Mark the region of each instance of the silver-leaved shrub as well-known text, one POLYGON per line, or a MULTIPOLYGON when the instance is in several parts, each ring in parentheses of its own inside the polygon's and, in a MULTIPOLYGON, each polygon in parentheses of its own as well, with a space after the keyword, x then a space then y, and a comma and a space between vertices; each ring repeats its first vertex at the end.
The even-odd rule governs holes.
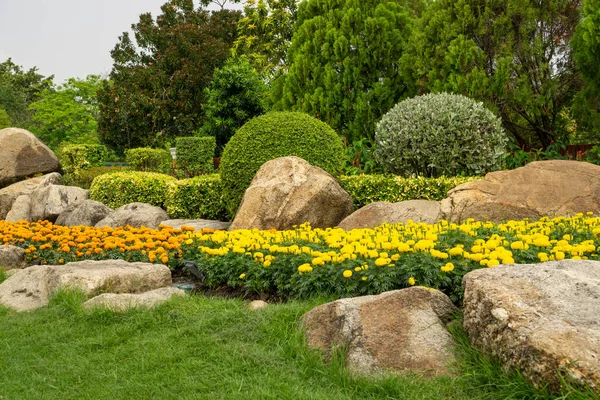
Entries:
POLYGON ((386 170, 402 176, 425 176, 429 177, 466 175, 467 176, 480 175, 502 168, 507 140, 499 119, 481 103, 461 95, 439 93, 419 96, 400 102, 387 113, 376 126, 375 138, 377 158, 386 170))

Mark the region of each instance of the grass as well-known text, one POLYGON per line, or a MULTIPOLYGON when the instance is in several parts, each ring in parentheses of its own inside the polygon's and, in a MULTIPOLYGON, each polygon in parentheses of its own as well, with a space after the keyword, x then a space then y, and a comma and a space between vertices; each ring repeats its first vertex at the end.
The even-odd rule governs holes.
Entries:
MULTIPOLYGON (((330 363, 324 362, 318 353, 307 348, 298 326, 300 316, 322 301, 315 300, 274 305, 257 312, 249 312, 240 300, 229 300, 193 296, 173 300, 152 310, 135 310, 119 313, 103 310, 85 310, 80 306, 86 297, 77 292, 61 291, 54 297, 47 308, 28 313, 16 313, 0 307, 0 399, 182 399, 517 399, 552 399, 556 397, 531 387, 516 374, 507 374, 472 348, 460 326, 453 328, 461 361, 457 366, 457 376, 427 379, 416 376, 384 376, 369 379, 350 376, 344 367, 344 357, 339 351, 330 363)), ((583 399, 586 394, 575 390, 565 395, 565 399, 583 399)))

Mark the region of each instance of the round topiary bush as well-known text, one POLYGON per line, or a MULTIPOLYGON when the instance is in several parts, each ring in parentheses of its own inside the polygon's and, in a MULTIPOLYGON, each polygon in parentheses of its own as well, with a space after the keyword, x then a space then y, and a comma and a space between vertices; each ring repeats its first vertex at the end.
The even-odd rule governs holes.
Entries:
POLYGON ((266 162, 279 157, 290 156, 297 156, 303 158, 312 165, 320 167, 334 176, 338 174, 343 165, 344 157, 343 142, 334 130, 325 123, 304 113, 292 112, 272 112, 255 118, 247 122, 235 133, 227 144, 223 152, 220 164, 220 170, 223 192, 226 207, 231 216, 235 214, 245 192, 259 168, 266 162))
POLYGON ((435 177, 445 175, 451 176, 462 175, 480 175, 502 168, 507 140, 499 119, 481 103, 461 95, 441 93, 419 96, 400 102, 387 113, 377 125, 375 134, 376 154, 383 167, 393 173, 405 176, 424 176, 435 177))

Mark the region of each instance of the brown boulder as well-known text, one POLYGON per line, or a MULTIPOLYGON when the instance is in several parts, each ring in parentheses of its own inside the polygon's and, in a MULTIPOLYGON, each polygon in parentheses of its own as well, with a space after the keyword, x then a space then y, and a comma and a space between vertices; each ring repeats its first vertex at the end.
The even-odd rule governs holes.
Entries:
POLYGON ((114 228, 129 225, 132 227, 139 228, 143 226, 150 228, 158 228, 161 223, 169 218, 165 211, 158 207, 145 203, 133 203, 127 204, 113 211, 95 225, 97 227, 110 227, 114 228))
POLYGON ((506 367, 515 368, 536 384, 547 385, 557 391, 561 385, 560 371, 567 378, 600 390, 600 276, 600 261, 564 260, 530 265, 505 265, 468 272, 463 279, 464 293, 464 326, 474 346, 500 359, 506 367))
POLYGON ((55 225, 68 226, 95 226, 100 221, 108 216, 113 210, 107 206, 99 202, 89 199, 70 207, 60 214, 56 220, 55 225))
POLYGON ((16 268, 23 268, 25 265, 25 250, 19 247, 11 245, 0 245, 0 269, 9 268, 15 269, 16 268))
POLYGON ((407 289, 386 292, 376 296, 366 296, 344 299, 321 305, 308 312, 303 318, 303 328, 308 338, 308 346, 322 350, 329 357, 333 347, 345 345, 347 366, 354 372, 367 373, 382 369, 388 369, 403 372, 431 375, 450 374, 447 368, 453 360, 453 339, 445 326, 457 310, 447 296, 437 290, 420 287, 412 287, 407 289))
POLYGON ((537 219, 544 216, 558 216, 573 215, 580 212, 590 212, 598 213, 600 209, 600 167, 589 163, 563 160, 531 162, 523 167, 512 170, 487 173, 484 180, 465 183, 449 191, 448 198, 441 202, 441 217, 455 223, 470 218, 500 222, 504 220, 537 219))
POLYGON ((89 190, 73 186, 53 185, 47 185, 38 188, 30 195, 31 199, 31 221, 46 220, 54 222, 60 214, 72 207, 79 205, 89 198, 89 190))
POLYGON ((19 182, 4 188, 0 190, 0 220, 5 219, 12 207, 16 199, 20 196, 25 195, 29 195, 39 188, 50 184, 61 185, 63 184, 62 176, 58 173, 51 173, 46 175, 19 182))
POLYGON ((250 186, 246 191, 236 216, 229 229, 277 229, 281 230, 290 229, 295 225, 310 222, 311 226, 320 228, 333 227, 353 211, 353 205, 351 197, 342 188, 332 176, 320 168, 312 166, 304 160, 298 157, 291 156, 274 159, 263 164, 256 174, 250 186))
POLYGON ((5 128, 0 131, 0 189, 28 176, 52 172, 60 170, 60 163, 53 151, 36 138, 32 133, 24 129, 16 128, 5 128))
POLYGON ((0 284, 0 304, 18 311, 27 311, 47 305, 51 295, 59 289, 70 287, 82 290, 87 294, 95 295, 102 292, 121 293, 138 293, 171 285, 171 272, 167 266, 140 262, 132 263, 120 260, 91 261, 87 260, 58 266, 32 266, 19 271, 0 284))
POLYGON ((440 210, 440 205, 438 201, 418 200, 411 200, 394 203, 384 202, 377 202, 366 205, 348 216, 338 226, 345 230, 365 228, 373 228, 385 223, 394 224, 401 223, 405 223, 409 220, 416 222, 422 222, 432 224, 438 221, 440 210))

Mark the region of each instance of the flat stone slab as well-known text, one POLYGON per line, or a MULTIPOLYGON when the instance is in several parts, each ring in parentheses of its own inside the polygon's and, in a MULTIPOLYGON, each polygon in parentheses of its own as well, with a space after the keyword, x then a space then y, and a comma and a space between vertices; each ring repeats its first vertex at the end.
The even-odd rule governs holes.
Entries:
POLYGON ((524 376, 541 385, 549 384, 552 389, 559 390, 561 386, 560 369, 567 377, 596 389, 600 389, 600 261, 564 260, 539 264, 517 265, 506 265, 475 270, 465 275, 462 282, 465 288, 464 303, 464 326, 474 346, 500 359, 506 367, 519 369, 524 376))
POLYGON ((171 285, 171 273, 168 267, 163 265, 137 262, 131 263, 121 260, 91 261, 87 260, 58 266, 33 266, 18 271, 0 284, 0 304, 18 311, 27 311, 46 306, 53 293, 62 288, 73 288, 82 290, 87 294, 93 295, 105 292, 118 293, 139 293, 171 285))
POLYGON ((161 225, 179 229, 183 226, 187 226, 192 227, 197 231, 205 228, 217 230, 227 230, 231 224, 231 222, 225 222, 213 220, 209 220, 199 219, 195 220, 187 219, 170 219, 161 222, 161 225))
POLYGON ((123 293, 119 294, 111 293, 104 293, 92 298, 83 304, 83 308, 99 308, 104 307, 116 311, 124 311, 131 308, 151 308, 171 299, 174 296, 185 296, 186 292, 180 289, 173 287, 165 287, 138 294, 123 293))

